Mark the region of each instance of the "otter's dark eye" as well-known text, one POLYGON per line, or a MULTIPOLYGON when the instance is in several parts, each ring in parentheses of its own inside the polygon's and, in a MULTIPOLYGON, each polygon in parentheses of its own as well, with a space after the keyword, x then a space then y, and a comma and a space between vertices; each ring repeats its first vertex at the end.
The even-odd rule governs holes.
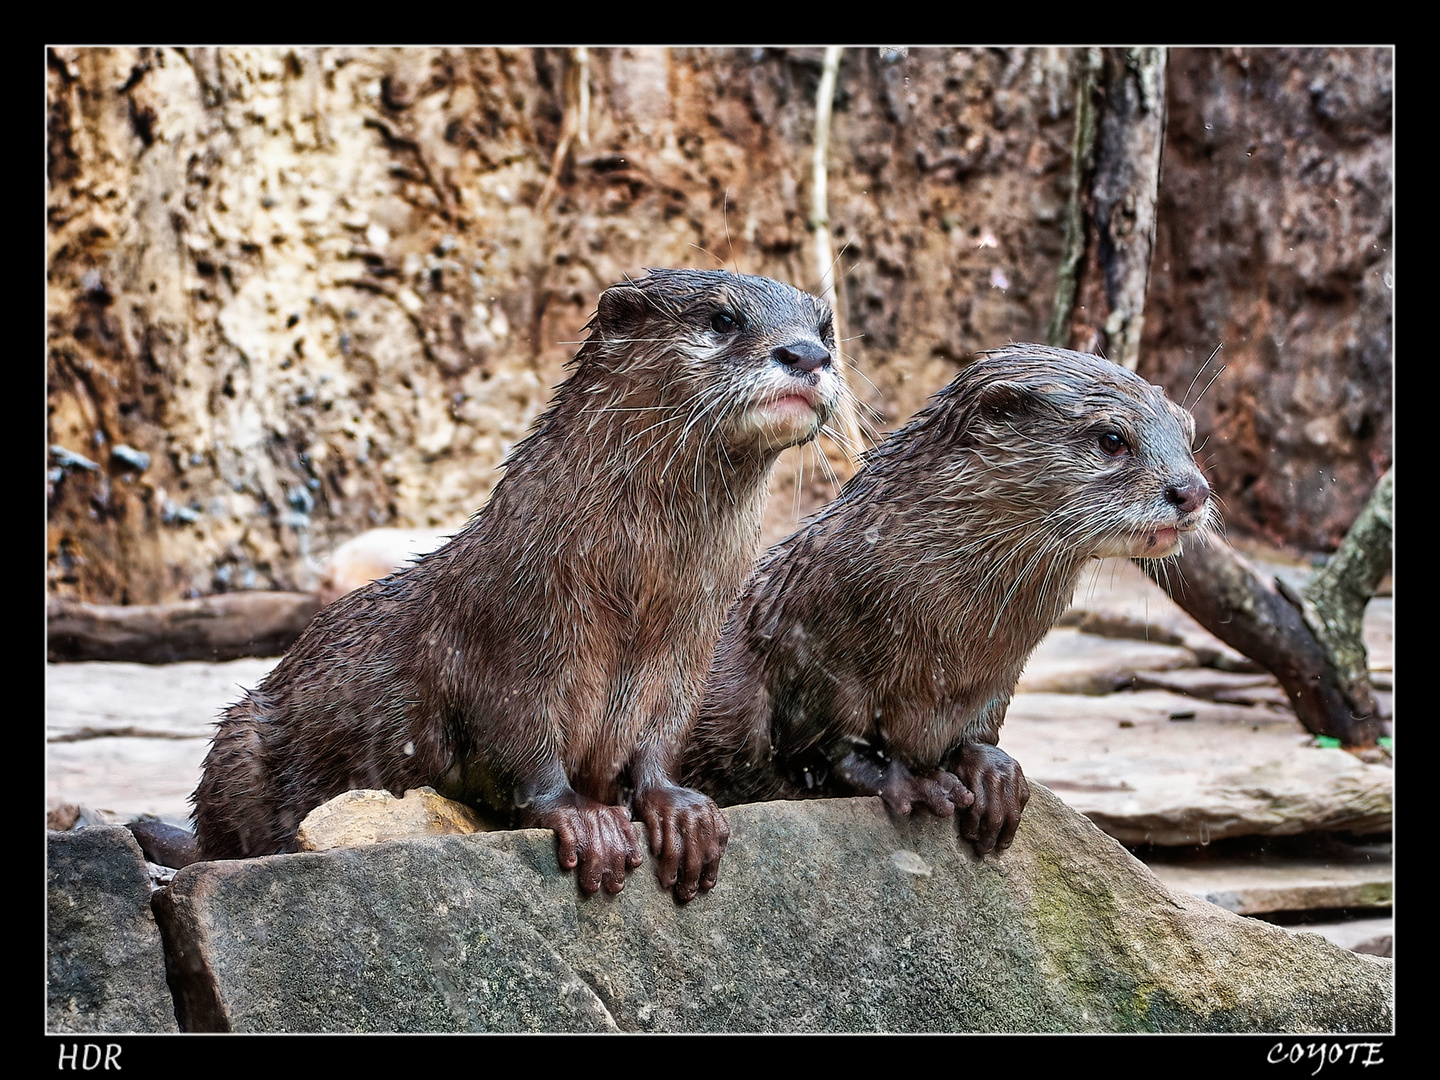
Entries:
POLYGON ((710 320, 710 327, 716 334, 730 334, 739 330, 738 320, 724 311, 714 313, 710 320))
POLYGON ((1123 437, 1113 432, 1105 432, 1098 437, 1098 445, 1102 452, 1111 457, 1118 457, 1129 452, 1131 448, 1123 437))

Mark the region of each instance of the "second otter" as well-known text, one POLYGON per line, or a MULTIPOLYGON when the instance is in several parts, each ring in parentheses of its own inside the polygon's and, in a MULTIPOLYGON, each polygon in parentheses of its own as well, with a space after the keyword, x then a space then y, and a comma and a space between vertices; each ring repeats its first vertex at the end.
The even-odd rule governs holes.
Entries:
POLYGON ((878 793, 898 813, 921 803, 942 816, 959 811, 961 833, 981 855, 1011 844, 1029 793, 1021 768, 995 744, 1010 698, 1027 658, 1068 604, 1083 565, 1102 556, 1165 557, 1209 521, 1209 487, 1192 459, 1193 419, 1154 385, 1098 357, 1037 345, 1013 345, 984 355, 964 370, 906 425, 869 454, 864 466, 818 518, 766 553, 726 620, 699 718, 686 753, 682 779, 726 804, 775 798, 878 793))
POLYGON ((710 798, 675 784, 682 738, 693 716, 723 614, 752 566, 771 466, 782 449, 812 439, 842 401, 831 313, 824 302, 774 281, 722 272, 659 270, 604 292, 571 373, 529 436, 514 449, 489 502, 454 539, 407 569, 350 593, 324 609, 260 686, 224 713, 194 798, 197 841, 207 859, 292 851, 297 826, 310 809, 348 789, 434 787, 446 796, 500 812, 515 824, 554 829, 562 867, 575 867, 583 891, 618 891, 642 858, 630 825, 630 806, 647 825, 662 882, 684 900, 713 885, 729 830, 710 798))

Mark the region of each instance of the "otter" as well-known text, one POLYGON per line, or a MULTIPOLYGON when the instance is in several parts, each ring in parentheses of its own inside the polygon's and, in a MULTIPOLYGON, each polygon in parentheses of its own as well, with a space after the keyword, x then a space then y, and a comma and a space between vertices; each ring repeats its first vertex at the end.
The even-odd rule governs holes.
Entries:
POLYGON ((1069 603, 1083 566, 1098 557, 1165 558, 1210 522, 1210 489, 1193 458, 1194 419, 1154 385, 1099 357, 1038 345, 1016 344, 980 355, 903 427, 866 455, 863 467, 819 516, 764 555, 724 624, 697 722, 685 752, 681 781, 727 804, 778 798, 877 794, 898 815, 922 805, 940 816, 959 815, 959 831, 981 857, 1011 845, 1029 793, 1022 769, 996 745, 1010 698, 1027 658, 1069 603))
POLYGON ((346 789, 385 788, 397 794, 424 785, 520 826, 554 829, 561 867, 575 869, 583 893, 618 892, 643 857, 630 822, 632 810, 647 827, 660 881, 682 902, 713 886, 729 829, 712 800, 675 782, 683 738, 697 708, 723 615, 754 564, 771 468, 782 449, 813 439, 844 402, 830 308, 817 298, 771 280, 721 271, 657 270, 604 291, 569 374, 523 441, 514 447, 489 501, 448 544, 324 607, 273 671, 222 715, 193 800, 198 848, 210 860, 294 851, 296 828, 308 811, 346 789))

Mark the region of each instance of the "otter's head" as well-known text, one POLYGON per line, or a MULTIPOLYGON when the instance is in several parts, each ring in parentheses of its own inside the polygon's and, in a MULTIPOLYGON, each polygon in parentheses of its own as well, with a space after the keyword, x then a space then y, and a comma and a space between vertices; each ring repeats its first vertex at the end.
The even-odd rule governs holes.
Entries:
POLYGON ((810 440, 836 415, 847 389, 835 366, 836 345, 832 312, 824 301, 773 280, 721 271, 652 268, 644 278, 610 287, 600 297, 585 362, 600 365, 625 384, 628 402, 676 410, 686 436, 719 437, 728 450, 753 450, 769 455, 810 440))
POLYGON ((1193 457, 1194 421, 1189 413, 1169 400, 1162 390, 1123 368, 1099 357, 1038 345, 1013 345, 984 355, 954 381, 969 406, 960 442, 973 454, 971 472, 980 476, 988 502, 1008 503, 1012 517, 1023 512, 1042 520, 1045 533, 1060 547, 1082 557, 1162 558, 1179 552, 1183 538, 1204 529, 1212 519, 1211 492, 1193 457))

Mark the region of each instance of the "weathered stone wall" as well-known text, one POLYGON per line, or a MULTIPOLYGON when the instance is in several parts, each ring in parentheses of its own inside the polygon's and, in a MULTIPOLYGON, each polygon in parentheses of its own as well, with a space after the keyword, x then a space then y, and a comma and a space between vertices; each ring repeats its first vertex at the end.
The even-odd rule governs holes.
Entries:
MULTIPOLYGON (((813 287, 818 279, 809 232, 810 147, 820 50, 590 49, 584 59, 589 106, 581 110, 578 52, 540 49, 52 49, 49 64, 49 428, 50 458, 49 589, 92 602, 152 603, 228 589, 308 587, 318 555, 371 525, 455 525, 484 501, 505 454, 544 405, 603 286, 650 265, 724 265, 813 287)), ((1388 292, 1365 237, 1388 225, 1388 53, 1177 53, 1155 285, 1141 370, 1180 392, 1216 343, 1234 365, 1201 402, 1209 458, 1233 525, 1321 547, 1335 538, 1389 456, 1388 292), (1203 127, 1219 115, 1282 140, 1257 146, 1265 170, 1234 161, 1238 135, 1203 127), (1310 226, 1279 211, 1286 197, 1352 231, 1288 251, 1310 226)), ((840 324, 860 395, 888 426, 904 420, 977 349, 1045 336, 1062 238, 1072 127, 1071 57, 1065 50, 851 50, 842 63, 830 144, 829 217, 839 255, 840 324)), ((778 477, 769 538, 833 493, 814 450, 792 453, 778 477)))
POLYGON ((1389 49, 1172 50, 1169 66, 1169 118, 1141 371, 1177 397, 1194 399, 1222 363, 1226 369, 1193 407, 1206 441, 1202 459, 1215 482, 1229 530, 1312 551, 1333 550, 1393 458, 1392 397, 1393 206, 1392 53, 1389 49), (1219 345, 1215 365, 1201 367, 1219 345))

